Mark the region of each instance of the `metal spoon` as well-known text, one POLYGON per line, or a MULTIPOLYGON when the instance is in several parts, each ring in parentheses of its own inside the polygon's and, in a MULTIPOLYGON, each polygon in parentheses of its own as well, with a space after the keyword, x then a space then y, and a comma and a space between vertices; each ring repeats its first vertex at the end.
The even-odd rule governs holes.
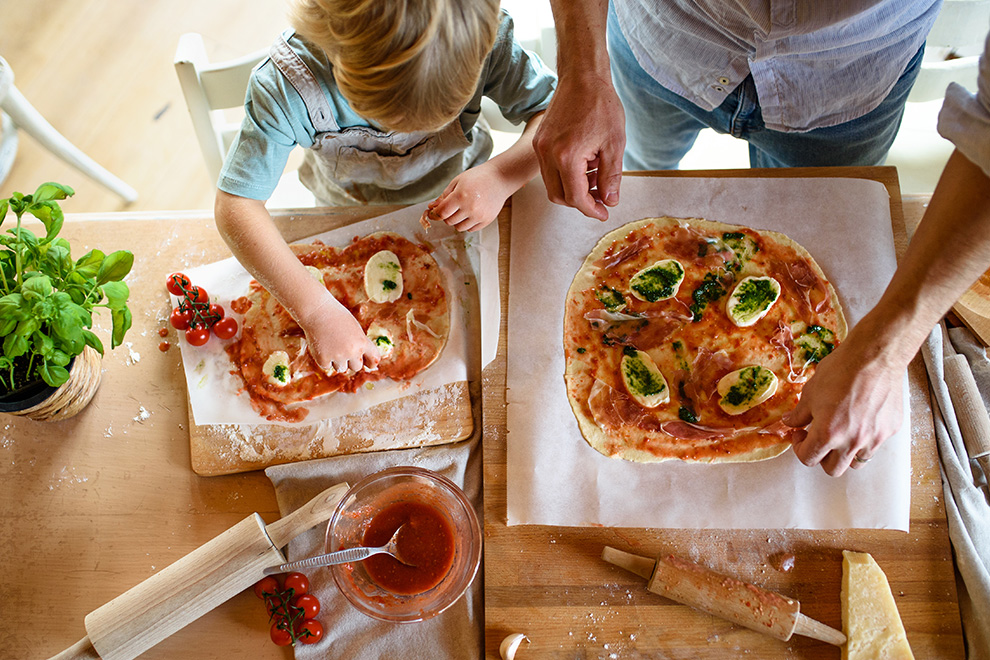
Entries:
POLYGON ((266 568, 263 572, 268 575, 303 569, 347 563, 366 559, 372 555, 384 553, 390 555, 403 564, 413 566, 412 564, 402 558, 398 552, 397 541, 400 532, 405 525, 403 524, 395 531, 390 539, 383 547, 360 547, 350 548, 266 568))

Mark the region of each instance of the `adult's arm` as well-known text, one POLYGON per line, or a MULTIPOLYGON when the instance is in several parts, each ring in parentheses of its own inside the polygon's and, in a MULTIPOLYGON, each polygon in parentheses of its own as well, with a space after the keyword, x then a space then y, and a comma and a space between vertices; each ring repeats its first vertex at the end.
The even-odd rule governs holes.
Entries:
POLYGON ((952 154, 940 178, 929 205, 903 259, 878 304, 850 332, 845 341, 823 361, 804 388, 800 402, 784 421, 793 426, 810 426, 793 445, 796 456, 807 466, 820 464, 829 475, 840 476, 847 468, 865 465, 853 458, 869 459, 880 445, 899 428, 902 420, 902 380, 905 369, 931 329, 973 282, 990 266, 990 176, 957 150, 952 154))
POLYGON ((618 203, 625 138, 624 111, 612 84, 606 41, 607 0, 551 0, 558 44, 558 87, 534 139, 541 171, 550 201, 576 208, 588 217, 604 220, 608 217, 607 207, 618 203))

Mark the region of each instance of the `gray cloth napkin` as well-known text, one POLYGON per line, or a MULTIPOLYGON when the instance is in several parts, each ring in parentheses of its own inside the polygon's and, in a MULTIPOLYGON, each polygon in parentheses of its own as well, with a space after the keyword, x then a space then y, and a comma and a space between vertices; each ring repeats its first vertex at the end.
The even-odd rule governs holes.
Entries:
MULTIPOLYGON (((942 341, 948 341, 940 326, 936 326, 923 347, 922 352, 928 369, 934 402, 933 411, 934 423, 941 464, 941 469, 949 532, 955 556, 960 609, 969 660, 990 660, 990 508, 984 488, 986 481, 981 469, 967 454, 944 377, 942 341)), ((990 362, 981 346, 965 328, 954 328, 949 332, 955 350, 968 358, 985 403, 990 399, 990 362)))
MULTIPOLYGON (((463 660, 483 657, 483 620, 482 573, 480 569, 467 593, 453 605, 436 617, 422 622, 401 624, 382 622, 358 612, 337 590, 327 569, 307 571, 311 583, 310 592, 316 594, 322 606, 319 618, 325 629, 323 640, 313 645, 296 644, 295 651, 296 660, 339 659, 355 660, 421 658, 436 660, 463 660)), ((294 510, 331 485, 344 481, 352 485, 369 475, 389 467, 411 465, 438 472, 461 487, 482 520, 481 445, 476 433, 471 439, 455 445, 380 452, 337 457, 268 467, 265 472, 274 485, 281 514, 294 510)), ((321 525, 293 539, 287 550, 287 558, 292 561, 324 553, 326 525, 321 525)))

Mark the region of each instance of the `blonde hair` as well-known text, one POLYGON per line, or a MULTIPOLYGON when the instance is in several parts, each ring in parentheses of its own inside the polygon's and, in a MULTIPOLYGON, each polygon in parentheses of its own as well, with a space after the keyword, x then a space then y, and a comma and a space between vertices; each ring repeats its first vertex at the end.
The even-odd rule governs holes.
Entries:
POLYGON ((329 58, 338 87, 356 113, 389 129, 407 132, 438 129, 456 119, 475 93, 482 66, 495 41, 499 23, 499 0, 290 0, 290 21, 299 35, 323 49, 329 58))

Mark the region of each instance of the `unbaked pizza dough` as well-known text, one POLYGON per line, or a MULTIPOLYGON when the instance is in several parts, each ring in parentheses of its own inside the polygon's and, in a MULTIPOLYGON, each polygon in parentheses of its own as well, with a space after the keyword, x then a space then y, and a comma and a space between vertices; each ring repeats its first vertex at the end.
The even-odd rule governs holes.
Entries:
POLYGON ((241 336, 226 348, 235 375, 239 376, 255 410, 271 421, 301 422, 309 411, 300 404, 334 392, 353 392, 371 382, 382 380, 405 381, 414 377, 438 360, 450 333, 449 304, 442 271, 428 249, 392 232, 378 232, 353 241, 342 249, 319 244, 291 246, 299 259, 355 317, 383 355, 377 370, 329 375, 320 369, 307 351, 305 333, 283 307, 254 280, 247 295, 232 302, 231 308, 243 315, 241 336))
POLYGON ((781 454, 790 446, 792 430, 780 418, 796 405, 803 385, 813 373, 816 364, 846 336, 847 326, 835 291, 808 251, 783 234, 699 219, 661 217, 635 221, 610 232, 599 241, 576 274, 566 296, 564 326, 565 382, 569 401, 585 440, 606 456, 642 462, 676 459, 694 462, 733 462, 765 460, 781 454))

